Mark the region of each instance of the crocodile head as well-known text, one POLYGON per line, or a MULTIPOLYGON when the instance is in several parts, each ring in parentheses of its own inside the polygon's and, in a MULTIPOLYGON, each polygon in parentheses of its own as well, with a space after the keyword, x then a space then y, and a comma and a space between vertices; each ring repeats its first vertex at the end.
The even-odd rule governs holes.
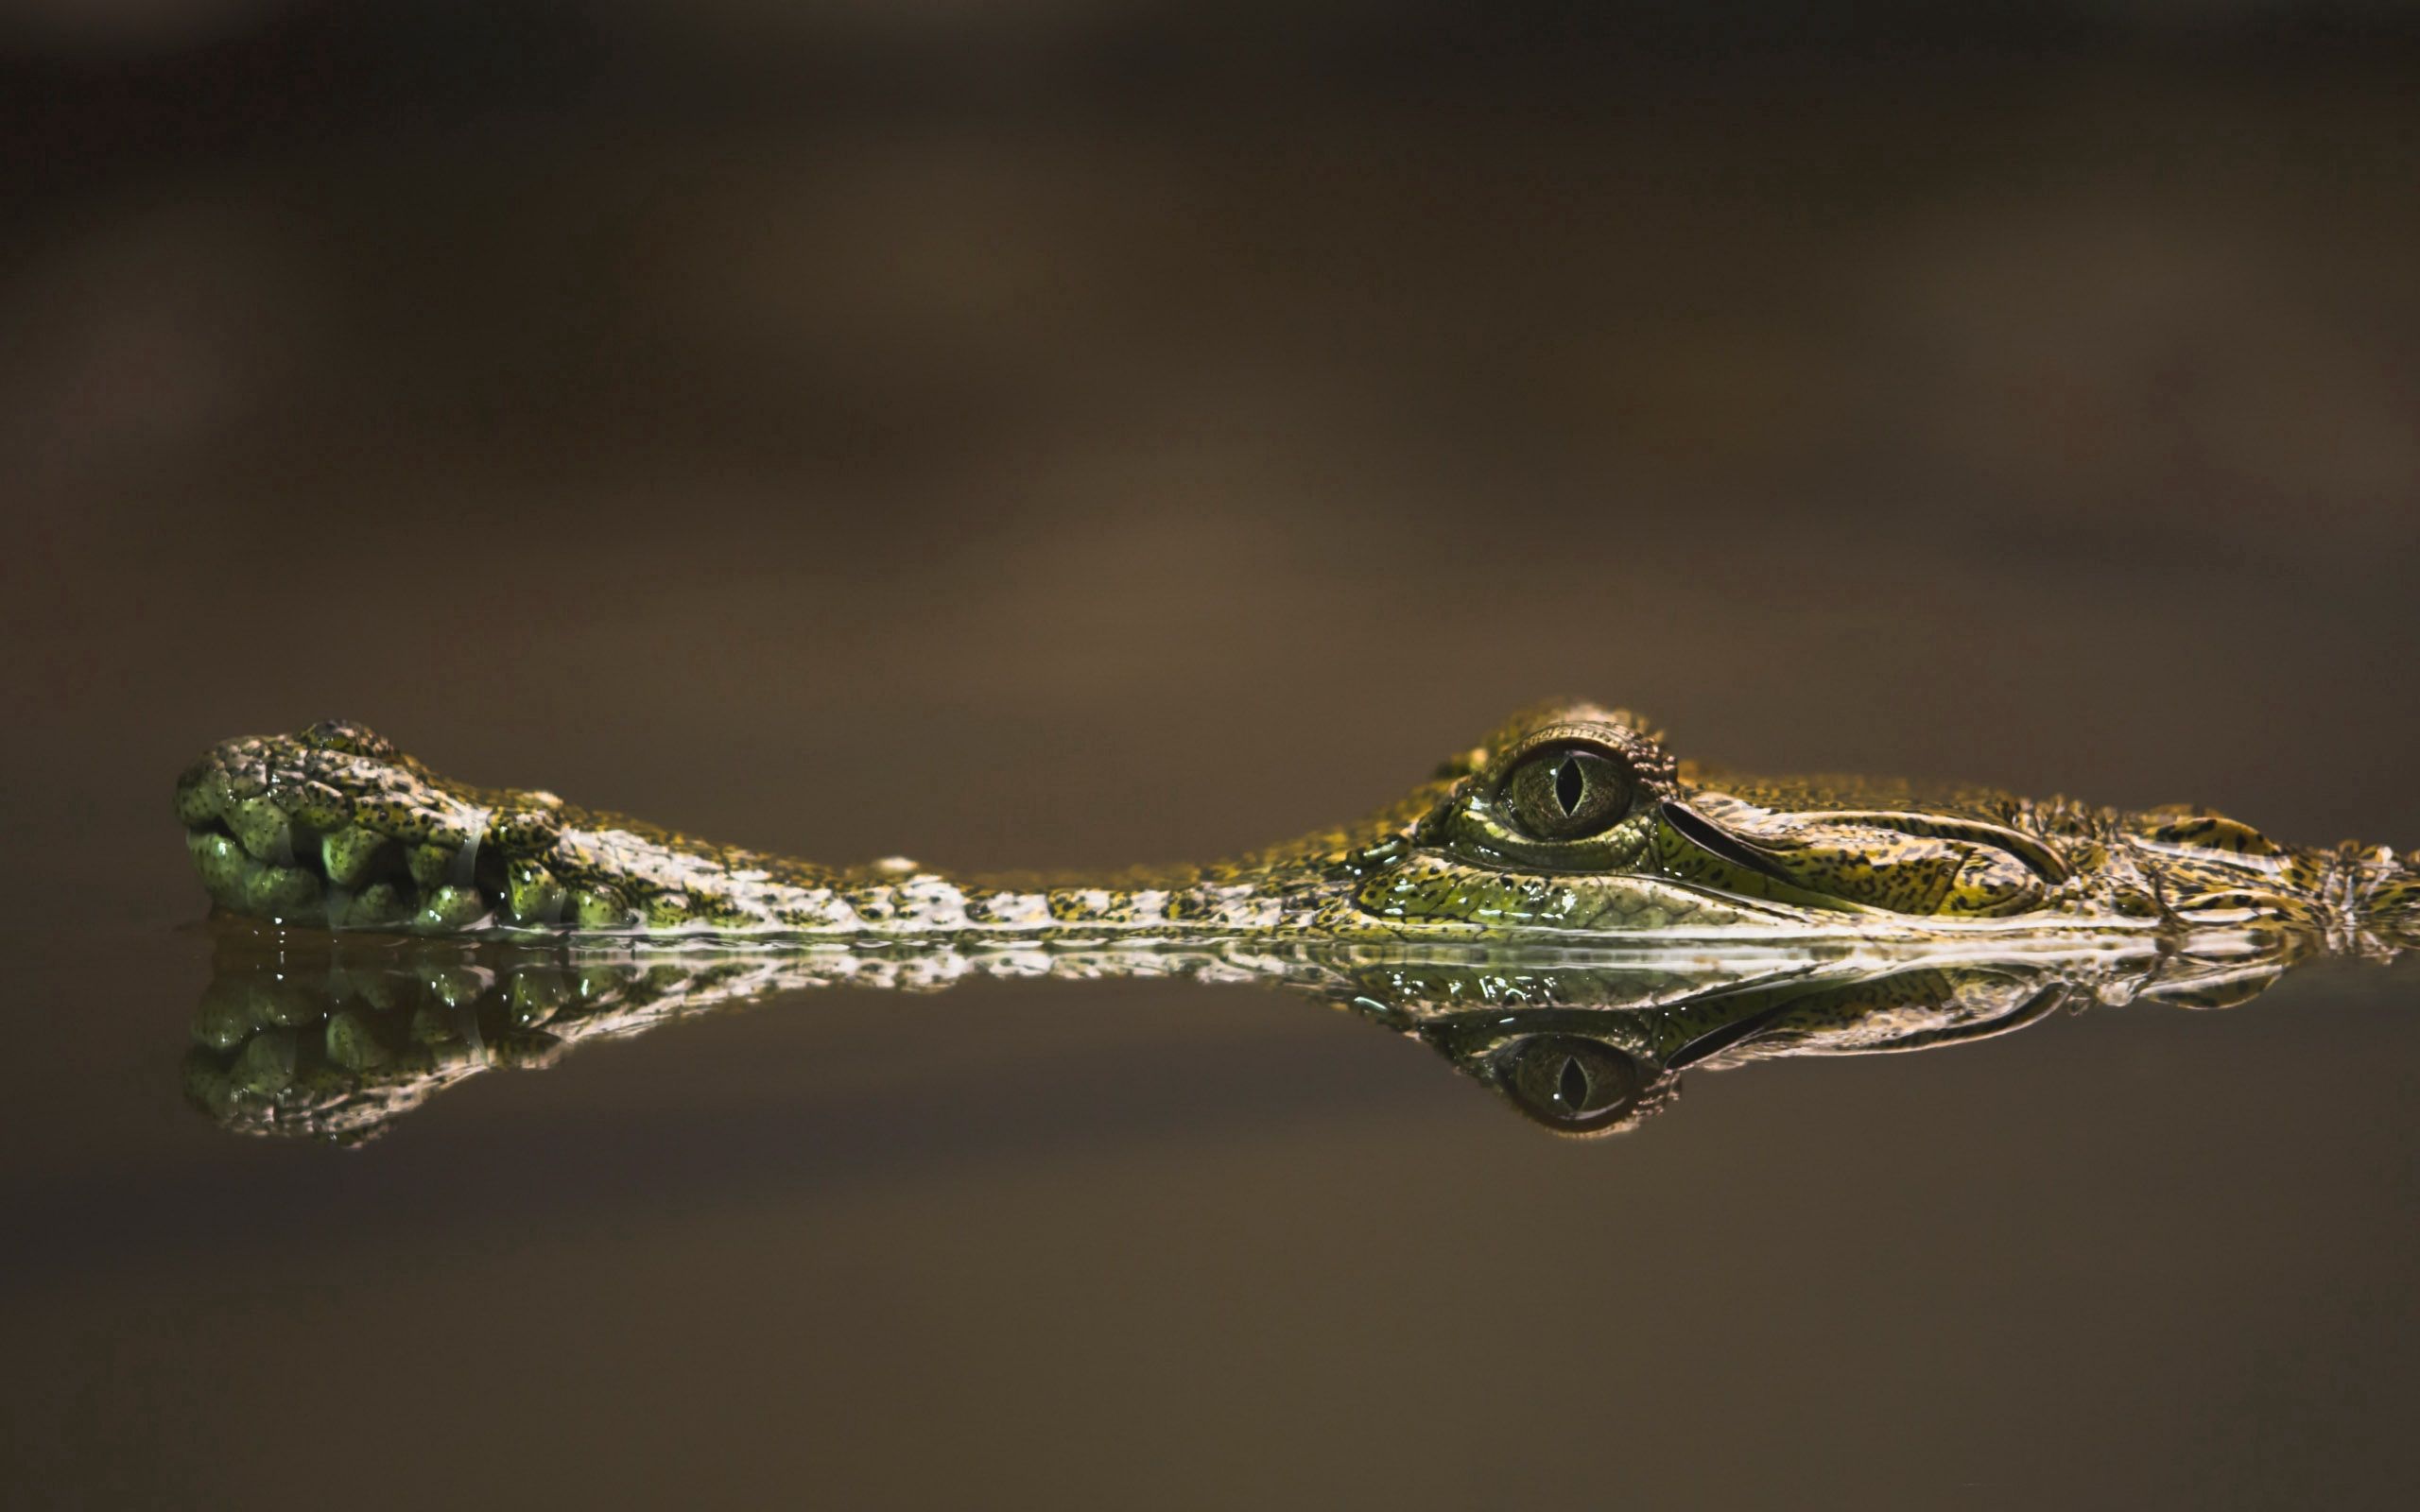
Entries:
MULTIPOLYGON (((1675 757, 1645 721, 1626 712, 1570 703, 1528 712, 1446 770, 1448 784, 1411 833, 1405 863, 1362 890, 1358 902, 1380 916, 1424 919, 1457 918, 1504 926, 1593 931, 2005 919, 2055 909, 2077 869, 2061 849, 2025 825, 2024 804, 1993 793, 1916 791, 1904 784, 1829 780, 1762 781, 1716 777, 1675 757)), ((2157 913, 2149 894, 2132 901, 2136 918, 2157 913)))
POLYGON ((2059 799, 2038 802, 1990 789, 1847 778, 1750 778, 1678 758, 1646 721, 1629 712, 1570 702, 1530 710, 1440 772, 1440 788, 1352 896, 1357 910, 1412 927, 1454 919, 1503 934, 1743 933, 1906 935, 2211 929, 2310 933, 2342 947, 2394 949, 2408 942, 2420 901, 2415 856, 2351 844, 2324 850, 2289 847, 2207 810, 2177 806, 2132 814, 2059 799))
POLYGON ((1625 712, 1571 702, 1528 712, 1372 819, 1217 865, 1092 881, 959 880, 901 859, 839 869, 700 841, 531 790, 475 787, 440 777, 361 726, 328 722, 296 735, 232 740, 202 757, 178 782, 176 808, 203 884, 223 909, 294 922, 447 934, 547 931, 789 936, 1016 935, 1053 939, 1150 936, 1506 938, 1772 934, 1855 936, 2201 926, 2331 931, 2407 917, 2415 896, 2410 861, 2378 850, 2296 850, 2201 810, 2129 815, 2059 800, 2040 804, 1996 792, 1835 779, 1761 780, 1717 772, 1676 758, 1647 722, 1625 712))

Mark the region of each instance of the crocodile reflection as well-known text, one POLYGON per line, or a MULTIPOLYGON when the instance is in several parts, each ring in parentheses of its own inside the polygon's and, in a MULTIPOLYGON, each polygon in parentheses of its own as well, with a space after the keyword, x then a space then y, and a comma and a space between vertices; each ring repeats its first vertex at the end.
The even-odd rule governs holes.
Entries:
POLYGON ((1864 944, 1689 953, 1667 949, 1408 951, 1396 947, 1249 943, 1039 949, 942 947, 808 951, 775 956, 546 947, 287 932, 218 919, 216 971, 196 1013, 183 1074, 187 1099, 229 1130, 354 1143, 376 1135, 443 1089, 490 1070, 545 1067, 583 1040, 634 1037, 671 1022, 834 986, 931 991, 972 977, 1163 977, 1271 986, 1316 999, 1424 1043, 1533 1122, 1564 1136, 1596 1137, 1634 1127, 1677 1099, 1685 1074, 1791 1056, 1873 1055, 1948 1048, 2024 1028, 2059 1011, 2148 1003, 2205 1009, 2248 1002, 2313 951, 2302 936, 2195 936, 2191 954, 2142 941, 1981 951, 1864 944))

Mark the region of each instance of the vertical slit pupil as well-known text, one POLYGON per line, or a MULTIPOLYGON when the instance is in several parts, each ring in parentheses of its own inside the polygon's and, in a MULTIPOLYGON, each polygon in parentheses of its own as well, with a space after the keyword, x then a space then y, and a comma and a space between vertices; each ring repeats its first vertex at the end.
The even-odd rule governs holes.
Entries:
POLYGON ((1585 1110, 1590 1089, 1590 1080, 1576 1057, 1566 1057, 1558 1082, 1558 1097, 1569 1111, 1578 1113, 1585 1110))
POLYGON ((1585 791, 1585 777, 1577 760, 1567 756, 1557 769, 1555 779, 1555 791, 1557 799, 1566 816, 1577 812, 1585 791))

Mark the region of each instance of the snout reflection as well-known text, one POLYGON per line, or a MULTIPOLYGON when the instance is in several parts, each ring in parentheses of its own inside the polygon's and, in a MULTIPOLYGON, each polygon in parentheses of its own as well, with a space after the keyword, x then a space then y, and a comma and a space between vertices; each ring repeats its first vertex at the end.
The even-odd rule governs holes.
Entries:
POLYGON ((446 1088, 491 1071, 549 1068, 583 1040, 632 1038, 698 1015, 802 999, 822 988, 928 992, 977 977, 1045 977, 1071 984, 1106 977, 1163 977, 1279 988, 1420 1041, 1530 1122, 1564 1137, 1597 1138, 1634 1128, 1677 1101, 1685 1074, 1794 1056, 1849 1056, 1945 1049, 2026 1028, 2065 1011, 2143 1003, 2200 1009, 2236 1005, 2260 994, 2310 953, 2294 937, 2195 938, 2195 954, 2139 940, 2030 951, 2012 943, 1950 950, 1850 946, 1732 951, 1407 951, 1379 946, 1269 948, 1265 945, 818 949, 770 955, 559 946, 527 947, 282 930, 215 919, 215 971, 194 1013, 183 1086, 192 1105, 229 1131, 355 1143, 381 1134, 446 1088))

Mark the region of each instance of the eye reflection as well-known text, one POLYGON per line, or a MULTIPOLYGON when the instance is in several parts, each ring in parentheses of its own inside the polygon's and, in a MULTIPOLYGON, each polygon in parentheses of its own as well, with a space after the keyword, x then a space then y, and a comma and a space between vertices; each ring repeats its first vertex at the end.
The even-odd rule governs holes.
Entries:
MULTIPOLYGON (((1947 955, 1760 950, 1731 958, 1703 947, 1642 946, 1402 953, 1305 946, 1280 954, 1252 940, 1214 947, 1114 943, 1055 946, 1040 962, 1050 976, 1069 981, 1136 977, 1278 985, 1414 1040, 1553 1135, 1592 1139, 1634 1128, 1675 1104, 1686 1068, 1753 1059, 1942 1050, 2025 1028, 2065 1005, 2139 1000, 2204 1009, 2246 1003, 2316 949, 2290 937, 2225 954, 2183 955, 2161 941, 2080 943, 2054 953, 2022 938, 2004 958, 1962 939, 1947 955)), ((449 1087, 485 1072, 544 1068, 586 1040, 625 1041, 686 1019, 822 989, 923 991, 980 976, 1032 977, 1037 954, 1028 944, 984 948, 960 940, 917 948, 797 945, 776 954, 585 949, 282 930, 227 917, 213 921, 214 971, 192 1018, 181 1070, 186 1099, 229 1131, 353 1143, 376 1136, 449 1087)), ((1069 1080, 1065 1095, 1080 1102, 1090 1080, 1069 1080)))
POLYGON ((1536 1123, 1568 1132, 1590 1132, 1622 1119, 1637 1099, 1643 1081, 1638 1065, 1629 1056, 1598 1041, 1575 1035, 1546 1034, 1527 1037, 1501 1047, 1495 1055, 1496 1081, 1518 1108, 1536 1123))

